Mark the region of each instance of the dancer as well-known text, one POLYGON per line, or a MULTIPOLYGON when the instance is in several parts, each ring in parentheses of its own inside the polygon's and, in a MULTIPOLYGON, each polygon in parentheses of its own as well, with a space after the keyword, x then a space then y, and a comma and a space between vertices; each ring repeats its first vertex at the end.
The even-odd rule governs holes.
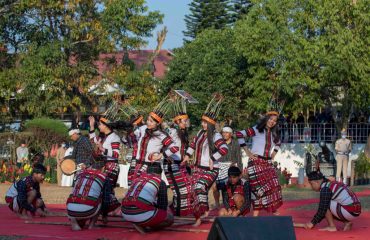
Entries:
POLYGON ((170 187, 173 192, 173 203, 171 208, 176 216, 185 216, 192 213, 192 184, 191 177, 187 170, 187 166, 181 164, 181 163, 185 156, 185 152, 189 145, 188 129, 190 125, 190 120, 186 110, 186 103, 184 99, 176 96, 173 106, 175 115, 173 118, 173 127, 166 129, 173 141, 175 146, 179 148, 179 150, 176 154, 177 156, 176 160, 169 158, 165 159, 164 164, 164 171, 170 187))
POLYGON ((194 208, 193 213, 195 217, 195 222, 193 226, 199 226, 201 223, 201 215, 207 216, 209 211, 208 198, 208 192, 217 177, 219 169, 219 165, 218 160, 223 156, 227 154, 228 150, 227 146, 220 133, 215 131, 216 118, 218 114, 222 100, 222 97, 215 95, 211 101, 202 117, 202 128, 196 135, 188 148, 182 164, 185 165, 190 159, 191 155, 195 154, 195 174, 193 174, 195 185, 194 183, 193 190, 194 197, 193 208, 194 208))
POLYGON ((151 112, 150 112, 146 122, 146 128, 143 127, 139 129, 140 133, 139 132, 140 137, 138 141, 138 146, 135 158, 136 160, 136 165, 133 179, 134 178, 138 178, 144 172, 148 174, 148 166, 157 166, 154 168, 149 168, 150 169, 157 171, 156 174, 162 174, 162 167, 161 167, 163 158, 170 158, 174 160, 179 160, 176 154, 179 150, 179 147, 175 146, 172 139, 167 133, 162 130, 161 124, 163 121, 164 116, 170 106, 167 98, 166 98, 151 112))
POLYGON ((246 152, 249 158, 248 166, 247 168, 251 187, 253 203, 253 216, 258 216, 260 210, 264 209, 277 215, 279 214, 277 211, 282 204, 282 198, 281 187, 278 181, 278 177, 272 163, 276 154, 280 148, 281 141, 278 135, 277 120, 279 113, 275 111, 269 111, 264 117, 256 126, 237 132, 238 141, 240 145, 246 152), (246 147, 245 137, 252 137, 252 149, 250 150, 246 147))
POLYGON ((249 181, 241 178, 241 172, 239 168, 235 166, 231 166, 228 170, 228 179, 227 184, 223 186, 222 190, 222 194, 223 198, 224 208, 220 209, 219 216, 231 216, 235 217, 240 216, 245 216, 250 212, 251 198, 250 188, 249 181))
POLYGON ((174 220, 171 212, 167 210, 168 202, 167 189, 166 185, 159 174, 156 173, 160 171, 158 165, 150 165, 147 170, 151 174, 144 173, 138 178, 134 180, 122 202, 122 215, 125 221, 131 222, 140 233, 144 233, 149 229, 160 229, 172 225, 174 220))
POLYGON ((31 175, 21 179, 11 185, 5 196, 5 200, 11 210, 17 214, 20 218, 24 219, 28 219, 37 214, 42 217, 46 216, 48 212, 42 199, 40 191, 40 185, 44 180, 46 172, 46 168, 40 164, 34 164, 31 175), (31 215, 27 214, 30 213, 31 215))
POLYGON ((323 231, 327 231, 331 232, 338 231, 334 223, 334 219, 344 223, 343 231, 347 231, 351 230, 353 224, 352 221, 354 218, 359 216, 361 212, 361 206, 360 202, 355 193, 348 188, 345 184, 335 181, 329 181, 319 172, 315 171, 308 174, 308 179, 311 186, 314 191, 320 192, 320 198, 319 207, 316 214, 311 221, 305 224, 305 229, 311 229, 317 224, 324 218, 327 220, 329 226, 318 230, 323 231))
POLYGON ((102 133, 102 137, 97 137, 95 133, 95 118, 92 116, 89 117, 90 125, 90 138, 96 145, 99 151, 99 157, 104 158, 104 171, 110 179, 113 188, 116 186, 120 169, 119 166, 118 161, 120 153, 119 149, 121 140, 119 136, 113 131, 113 125, 111 121, 106 118, 102 117, 99 120, 98 124, 99 132, 102 133))
POLYGON ((84 170, 77 175, 76 181, 72 192, 67 200, 67 206, 68 216, 71 221, 72 230, 77 231, 82 229, 89 219, 89 229, 93 229, 100 214, 102 214, 104 219, 106 219, 109 212, 113 211, 121 205, 112 193, 112 185, 109 178, 105 174, 98 170, 84 170))

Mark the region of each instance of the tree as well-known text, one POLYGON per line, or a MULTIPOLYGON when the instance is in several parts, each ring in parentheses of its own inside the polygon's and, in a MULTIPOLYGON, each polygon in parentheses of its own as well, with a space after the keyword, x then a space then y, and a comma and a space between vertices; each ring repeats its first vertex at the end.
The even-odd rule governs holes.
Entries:
POLYGON ((190 8, 190 14, 185 16, 185 21, 187 30, 183 32, 185 37, 189 39, 193 39, 200 33, 206 29, 211 28, 217 29, 221 29, 229 25, 230 25, 231 21, 229 13, 229 9, 228 0, 194 0, 189 4, 190 8))
POLYGON ((218 92, 222 93, 225 98, 219 119, 222 121, 231 117, 234 121, 245 122, 248 115, 248 110, 241 105, 246 94, 244 91, 244 82, 247 77, 246 68, 246 60, 233 47, 234 35, 232 29, 224 29, 220 30, 210 29, 204 31, 193 41, 174 51, 174 58, 169 65, 170 70, 167 74, 162 86, 163 92, 167 94, 170 89, 183 89, 187 91, 197 99, 201 104, 190 105, 188 111, 194 123, 200 122, 200 117, 206 108, 208 103, 212 97, 213 93, 218 92))
POLYGON ((340 111, 343 118, 335 119, 338 127, 345 126, 348 121, 351 107, 360 107, 367 108, 369 104, 370 83, 369 70, 369 40, 368 27, 370 19, 368 12, 369 0, 356 2, 339 0, 327 1, 294 1, 286 0, 282 1, 261 0, 253 1, 253 5, 246 17, 237 23, 235 29, 235 48, 244 56, 248 58, 249 70, 253 80, 248 83, 251 94, 246 98, 245 105, 248 109, 263 110, 273 92, 287 101, 285 109, 297 112, 310 108, 324 106, 330 106, 335 110, 340 111))
POLYGON ((230 14, 231 16, 232 22, 235 22, 240 19, 247 14, 252 4, 250 0, 231 0, 230 14))
POLYGON ((90 84, 110 76, 109 82, 115 77, 113 70, 119 68, 127 70, 126 75, 135 69, 122 67, 128 62, 121 62, 107 60, 112 67, 107 73, 100 72, 96 64, 100 53, 105 52, 126 51, 125 57, 128 57, 127 50, 136 49, 146 44, 145 38, 151 36, 151 32, 164 16, 157 11, 149 11, 144 0, 109 0, 31 1, 7 1, 0 9, 3 13, 0 17, 0 25, 5 31, 0 32, 0 41, 7 47, 8 51, 14 58, 14 64, 0 70, 0 85, 4 99, 8 99, 16 92, 16 101, 13 105, 17 112, 37 116, 49 116, 55 113, 74 112, 87 112, 89 107, 96 99, 89 92, 90 84))

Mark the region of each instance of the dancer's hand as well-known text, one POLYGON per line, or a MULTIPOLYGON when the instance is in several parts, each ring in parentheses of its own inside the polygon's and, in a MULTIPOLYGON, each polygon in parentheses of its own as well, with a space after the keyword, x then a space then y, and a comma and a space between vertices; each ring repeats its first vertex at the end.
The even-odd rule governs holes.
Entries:
POLYGON ((105 150, 105 149, 101 143, 96 143, 99 150, 99 151, 104 152, 105 150))
POLYGON ((242 176, 245 178, 248 178, 249 176, 248 169, 245 167, 242 172, 242 176))
POLYGON ((271 158, 273 162, 274 160, 274 159, 277 153, 278 152, 274 151, 273 152, 271 155, 271 158))
POLYGON ((160 160, 163 156, 163 154, 159 153, 150 153, 148 157, 151 162, 152 160, 152 162, 160 160))
POLYGON ((90 129, 94 129, 95 123, 95 117, 91 116, 89 116, 88 120, 89 118, 90 128, 90 129))
POLYGON ((87 167, 84 163, 80 163, 82 164, 79 164, 79 166, 81 170, 85 170, 87 167))
POLYGON ((240 210, 235 210, 237 211, 233 211, 232 214, 233 217, 238 217, 240 214, 240 210))
POLYGON ((227 215, 230 216, 232 216, 233 215, 233 211, 230 209, 227 210, 227 215))
POLYGON ((168 163, 172 164, 174 161, 171 157, 167 157, 166 159, 168 163))
POLYGON ((307 229, 311 229, 315 226, 310 222, 309 222, 305 224, 304 228, 307 229))
POLYGON ((189 160, 190 159, 188 155, 185 155, 183 160, 180 165, 182 166, 186 165, 189 160))
POLYGON ((213 170, 213 161, 211 158, 209 161, 209 166, 210 170, 213 170))

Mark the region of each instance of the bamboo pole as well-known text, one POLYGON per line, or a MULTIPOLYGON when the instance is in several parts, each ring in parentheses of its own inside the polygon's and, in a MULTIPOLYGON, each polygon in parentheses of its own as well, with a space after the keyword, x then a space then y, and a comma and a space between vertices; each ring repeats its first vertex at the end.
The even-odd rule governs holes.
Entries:
MULTIPOLYGON (((209 230, 201 229, 197 229, 179 228, 174 228, 168 227, 166 228, 161 229, 161 231, 165 231, 184 232, 205 233, 209 233, 209 230)), ((69 226, 72 225, 68 222, 50 222, 32 221, 25 221, 26 224, 31 224, 50 225, 54 225, 69 226)), ((126 226, 110 225, 106 225, 98 224, 97 227, 117 228, 133 229, 134 230, 136 229, 132 226, 126 226)))
POLYGON ((305 228, 305 224, 301 223, 293 223, 293 226, 297 228, 305 228))
MULTIPOLYGON (((65 213, 59 212, 48 212, 50 213, 46 216, 53 217, 67 217, 69 216, 65 213)), ((184 217, 174 216, 174 219, 177 220, 182 220, 195 221, 195 218, 191 217, 184 217)), ((215 218, 216 217, 207 216, 209 217, 205 217, 201 218, 202 221, 209 222, 214 222, 215 218)), ((122 219, 119 221, 123 221, 123 220, 122 216, 118 216, 114 215, 112 216, 108 216, 108 218, 118 218, 122 219)), ((107 221, 115 222, 117 222, 112 219, 110 220, 107 221)))

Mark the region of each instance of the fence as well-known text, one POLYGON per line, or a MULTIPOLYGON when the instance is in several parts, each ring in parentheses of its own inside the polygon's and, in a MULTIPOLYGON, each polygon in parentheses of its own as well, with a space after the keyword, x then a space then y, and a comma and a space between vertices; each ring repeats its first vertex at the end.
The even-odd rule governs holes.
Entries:
MULTIPOLYGON (((301 143, 299 142, 319 143, 323 141, 328 143, 333 142, 338 139, 339 134, 335 124, 329 123, 325 123, 303 124, 289 124, 279 124, 279 134, 281 139, 283 143, 301 143)), ((348 138, 352 141, 353 144, 362 144, 367 142, 367 139, 370 133, 370 123, 351 123, 348 125, 347 134, 348 138)))

